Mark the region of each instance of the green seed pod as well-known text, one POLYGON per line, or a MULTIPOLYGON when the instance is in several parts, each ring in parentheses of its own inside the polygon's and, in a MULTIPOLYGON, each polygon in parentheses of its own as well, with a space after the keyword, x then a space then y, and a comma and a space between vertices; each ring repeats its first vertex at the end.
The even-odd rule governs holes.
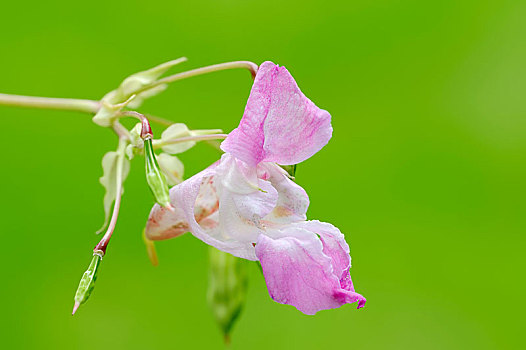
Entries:
POLYGON ((153 150, 152 139, 147 137, 144 141, 145 158, 146 166, 146 179, 152 193, 155 199, 161 206, 166 207, 170 207, 169 191, 166 179, 164 175, 161 171, 159 166, 157 162, 155 154, 153 150))
POLYGON ((248 281, 246 261, 229 254, 210 247, 209 250, 210 270, 209 275, 209 282, 207 294, 207 301, 212 311, 216 321, 223 333, 225 338, 225 342, 229 343, 229 334, 233 325, 241 311, 246 299, 246 293, 248 281))
POLYGON ((72 315, 74 314, 80 305, 86 302, 91 294, 94 288, 95 283, 97 276, 97 272, 101 262, 102 258, 100 254, 95 253, 88 268, 84 273, 82 277, 76 292, 74 299, 75 302, 72 315))

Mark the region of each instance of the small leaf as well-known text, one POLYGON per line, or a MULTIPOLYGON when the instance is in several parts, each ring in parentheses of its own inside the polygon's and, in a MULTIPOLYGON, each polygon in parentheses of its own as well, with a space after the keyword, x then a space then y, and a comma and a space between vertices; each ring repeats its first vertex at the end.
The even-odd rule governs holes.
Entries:
MULTIPOLYGON (((105 218, 103 226, 97 231, 97 235, 105 230, 109 222, 112 205, 116 198, 117 184, 117 169, 119 154, 113 150, 105 154, 102 160, 103 176, 99 180, 102 185, 106 190, 103 201, 104 205, 105 218)), ((125 158, 123 162, 122 181, 124 182, 129 172, 130 165, 129 160, 125 158)))
POLYGON ((247 264, 244 260, 227 253, 218 250, 213 247, 209 247, 210 270, 209 275, 209 282, 207 294, 207 300, 217 323, 223 332, 226 341, 229 337, 231 330, 245 303, 248 282, 247 271, 247 264))
POLYGON ((167 180, 169 186, 173 186, 183 182, 184 165, 178 157, 169 155, 165 153, 161 153, 157 158, 159 165, 167 180))

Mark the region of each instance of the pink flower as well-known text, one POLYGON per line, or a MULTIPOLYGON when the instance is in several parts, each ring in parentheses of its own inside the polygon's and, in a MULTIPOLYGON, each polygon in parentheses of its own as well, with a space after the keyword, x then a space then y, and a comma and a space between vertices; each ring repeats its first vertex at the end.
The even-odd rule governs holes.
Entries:
POLYGON ((270 295, 276 302, 293 305, 305 314, 314 314, 320 310, 339 307, 347 303, 358 302, 358 308, 365 306, 365 298, 355 292, 349 272, 350 264, 349 247, 340 231, 330 224, 317 221, 305 221, 309 201, 306 192, 289 178, 286 172, 275 163, 290 165, 299 163, 310 157, 326 145, 332 135, 329 112, 320 109, 305 97, 288 71, 270 62, 260 65, 241 123, 220 146, 225 153, 219 161, 170 190, 170 199, 176 210, 172 212, 157 205, 152 209, 146 228, 146 236, 152 240, 168 239, 189 232, 209 245, 242 258, 260 261, 270 295))

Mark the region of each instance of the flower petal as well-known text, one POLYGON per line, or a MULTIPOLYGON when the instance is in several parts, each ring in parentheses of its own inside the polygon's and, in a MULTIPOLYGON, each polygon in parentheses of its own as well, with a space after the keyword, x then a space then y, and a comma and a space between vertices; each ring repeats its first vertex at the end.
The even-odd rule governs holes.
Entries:
POLYGON ((256 243, 258 235, 263 232, 263 228, 260 222, 261 219, 269 214, 276 206, 278 199, 278 194, 276 190, 269 181, 257 178, 256 168, 249 166, 226 152, 216 170, 216 186, 220 197, 219 212, 219 218, 220 228, 224 239, 250 243, 256 243))
POLYGON ((267 61, 260 66, 245 109, 243 117, 238 127, 231 132, 221 145, 221 149, 232 154, 239 159, 253 166, 263 161, 275 162, 286 165, 298 163, 310 157, 326 145, 332 135, 331 117, 328 112, 319 108, 303 94, 286 68, 279 66, 267 61))
POLYGON ((349 270, 351 266, 350 248, 345 240, 344 236, 340 231, 340 230, 331 224, 314 220, 310 221, 298 222, 295 226, 314 232, 319 235, 323 245, 323 253, 332 259, 333 272, 339 277, 340 281, 344 275, 349 274, 349 270))
MULTIPOLYGON (((172 211, 157 204, 152 208, 146 225, 145 234, 148 239, 153 240, 162 240, 176 237, 190 231, 190 227, 181 203, 175 202, 175 192, 181 189, 175 185, 170 191, 170 200, 174 210, 172 211)), ((205 220, 212 214, 217 211, 219 204, 217 195, 213 186, 212 177, 202 178, 202 184, 199 188, 194 208, 194 216, 199 223, 205 220)), ((206 226, 214 226, 210 221, 206 226)))
POLYGON ((178 185, 173 188, 173 201, 174 205, 179 205, 183 211, 189 227, 189 231, 196 237, 206 243, 233 255, 250 260, 256 260, 253 244, 250 242, 243 242, 236 240, 231 240, 226 237, 223 231, 214 227, 201 226, 196 220, 194 209, 196 202, 202 183, 210 179, 215 182, 213 169, 207 169, 178 185))
POLYGON ((267 178, 278 193, 278 199, 275 207, 264 219, 267 224, 271 223, 284 224, 306 220, 306 214, 309 204, 309 198, 304 189, 289 178, 285 170, 274 163, 261 163, 258 167, 259 178, 267 178))
MULTIPOLYGON (((226 230, 219 223, 221 217, 218 212, 219 206, 219 197, 218 188, 224 194, 228 192, 221 183, 221 177, 217 174, 218 163, 193 176, 170 190, 170 200, 175 209, 174 211, 155 205, 150 214, 145 232, 147 239, 158 240, 172 238, 187 232, 191 232, 196 237, 208 244, 239 257, 251 260, 256 260, 255 251, 253 244, 262 230, 242 219, 237 211, 237 217, 233 217, 229 224, 234 231, 226 230), (255 230, 247 233, 247 228, 255 230)), ((244 215, 250 215, 248 210, 244 215)), ((256 193, 260 191, 252 190, 256 193)))
POLYGON ((353 291, 342 288, 339 277, 335 274, 333 262, 338 262, 330 256, 326 255, 323 243, 315 233, 296 224, 290 224, 279 230, 273 230, 267 231, 268 235, 260 235, 256 247, 256 254, 261 264, 270 295, 276 302, 292 305, 305 314, 314 314, 318 311, 325 309, 337 308, 347 303, 358 302, 358 308, 362 307, 366 299, 353 291))

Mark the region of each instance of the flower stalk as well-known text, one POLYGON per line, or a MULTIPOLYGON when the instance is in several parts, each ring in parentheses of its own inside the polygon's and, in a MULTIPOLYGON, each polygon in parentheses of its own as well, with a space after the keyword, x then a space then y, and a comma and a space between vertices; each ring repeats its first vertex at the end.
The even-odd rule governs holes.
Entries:
POLYGON ((143 114, 133 111, 120 112, 120 116, 127 116, 139 119, 141 123, 141 131, 140 136, 144 143, 146 179, 152 193, 157 202, 164 207, 168 208, 172 208, 170 201, 168 184, 165 177, 160 168, 155 155, 153 145, 153 133, 149 121, 143 114))
MULTIPOLYGON (((0 106, 9 106, 29 108, 58 110, 75 111, 93 114, 98 112, 101 107, 101 102, 87 99, 55 98, 6 94, 0 93, 0 106)), ((191 70, 169 76, 156 81, 137 90, 134 94, 138 94, 155 87, 188 78, 218 71, 241 68, 249 70, 254 78, 258 69, 258 65, 249 61, 235 61, 212 65, 191 70)), ((187 59, 183 58, 175 61, 182 62, 187 59)), ((166 123, 162 119, 161 124, 166 123)), ((159 119, 154 117, 152 120, 159 119)))
POLYGON ((227 134, 210 134, 206 135, 198 135, 178 138, 170 140, 163 141, 159 141, 155 140, 153 143, 153 148, 156 149, 162 148, 162 147, 167 145, 187 142, 192 141, 201 141, 220 140, 224 139, 229 135, 227 134))
POLYGON ((0 105, 30 108, 59 110, 76 111, 90 113, 96 113, 100 106, 100 102, 91 100, 83 99, 57 98, 41 97, 4 94, 0 93, 0 105))
POLYGON ((117 152, 118 156, 116 172, 116 196, 112 214, 111 219, 105 234, 99 242, 94 249, 94 253, 100 252, 102 256, 104 256, 108 245, 113 233, 116 226, 117 221, 119 213, 122 196, 123 168, 124 168, 125 152, 128 141, 121 137, 119 140, 119 144, 117 152))
POLYGON ((115 229, 120 208, 122 193, 123 172, 124 166, 125 152, 128 142, 126 138, 122 137, 119 140, 119 144, 117 152, 118 155, 116 173, 116 196, 111 219, 105 234, 93 250, 93 257, 88 269, 84 272, 76 292, 74 299, 73 315, 75 314, 80 305, 86 302, 93 291, 99 267, 103 257, 106 253, 107 247, 115 229))
POLYGON ((207 74, 213 72, 232 69, 242 68, 247 69, 250 71, 253 78, 255 77, 259 66, 252 62, 248 61, 234 61, 232 62, 222 63, 199 68, 191 70, 176 74, 163 78, 148 85, 135 92, 137 94, 161 85, 171 83, 180 80, 196 76, 207 74))

